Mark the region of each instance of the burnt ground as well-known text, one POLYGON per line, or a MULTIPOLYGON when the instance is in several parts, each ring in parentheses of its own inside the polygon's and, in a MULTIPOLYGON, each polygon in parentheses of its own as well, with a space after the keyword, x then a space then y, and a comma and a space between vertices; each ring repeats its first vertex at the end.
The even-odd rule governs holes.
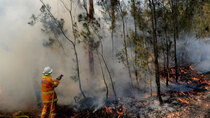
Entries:
MULTIPOLYGON (((150 98, 143 101, 139 101, 135 99, 131 98, 122 98, 121 101, 121 106, 122 104, 124 109, 119 114, 120 110, 112 107, 106 108, 101 108, 96 110, 89 108, 91 109, 81 109, 77 110, 72 106, 64 106, 58 105, 57 118, 210 118, 210 86, 208 85, 206 86, 205 87, 205 91, 198 91, 190 94, 186 94, 189 92, 177 93, 170 93, 168 92, 162 95, 163 98, 165 102, 161 107, 156 97, 150 97, 150 98), (180 102, 179 98, 185 102, 180 102), (170 95, 172 94, 173 96, 170 95), (182 95, 185 94, 187 95, 182 95)), ((4 112, 0 111, 0 118, 9 118, 7 117, 16 118, 22 116, 24 116, 21 118, 27 118, 27 116, 30 118, 40 118, 41 109, 33 108, 29 107, 28 110, 23 111, 19 111, 11 113, 4 112)), ((206 78, 209 84, 210 81, 210 74, 206 74, 206 78)))
POLYGON ((183 106, 182 108, 178 109, 178 111, 170 113, 163 117, 164 118, 210 118, 210 91, 209 91, 205 92, 205 94, 196 96, 194 96, 189 101, 189 105, 183 106))
MULTIPOLYGON (((208 91, 203 92, 202 95, 194 95, 186 100, 190 103, 188 104, 177 101, 173 101, 169 103, 166 103, 162 106, 161 107, 156 104, 158 103, 156 99, 157 98, 151 98, 149 103, 148 104, 149 101, 144 101, 144 102, 132 100, 131 101, 127 100, 123 100, 129 102, 124 106, 127 107, 125 113, 121 116, 119 116, 119 114, 113 110, 112 112, 106 112, 105 108, 102 108, 95 111, 90 109, 76 110, 74 109, 70 106, 58 106, 57 118, 119 118, 170 118, 210 118, 210 92, 208 88, 208 91)), ((30 117, 31 118, 40 118, 39 114, 41 113, 41 109, 29 109, 31 110, 22 112, 20 111, 12 113, 4 113, 4 115, 13 116, 12 118, 16 118, 15 116, 22 116, 26 115, 30 117)), ((3 114, 0 113, 0 115, 3 115, 3 114)), ((5 117, 0 117, 3 118, 7 118, 5 117)))
MULTIPOLYGON (((162 117, 165 118, 210 118, 210 87, 209 85, 205 87, 207 88, 205 92, 201 93, 199 94, 201 95, 195 95, 191 97, 190 96, 188 100, 189 104, 185 104, 184 106, 184 104, 178 109, 176 110, 178 111, 172 112, 162 117)), ((206 73, 205 75, 206 79, 208 82, 209 84, 210 80, 210 73, 206 73)))

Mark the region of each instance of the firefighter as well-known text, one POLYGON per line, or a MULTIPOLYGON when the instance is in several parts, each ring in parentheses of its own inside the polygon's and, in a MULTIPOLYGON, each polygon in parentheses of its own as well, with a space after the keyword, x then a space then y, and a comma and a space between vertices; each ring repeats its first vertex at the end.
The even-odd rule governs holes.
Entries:
POLYGON ((59 84, 59 82, 63 75, 62 75, 55 79, 57 80, 52 80, 52 75, 51 75, 53 71, 53 69, 49 67, 45 67, 43 72, 42 83, 41 81, 42 91, 42 95, 43 107, 42 111, 41 118, 45 118, 49 115, 50 118, 54 118, 56 114, 56 108, 57 100, 58 100, 56 95, 56 91, 55 93, 54 88, 58 86, 59 84))

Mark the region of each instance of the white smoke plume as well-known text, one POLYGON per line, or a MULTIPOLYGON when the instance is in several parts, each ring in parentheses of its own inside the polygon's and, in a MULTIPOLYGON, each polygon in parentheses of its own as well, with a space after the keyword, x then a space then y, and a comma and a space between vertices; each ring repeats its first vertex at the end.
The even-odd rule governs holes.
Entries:
MULTIPOLYGON (((75 66, 73 61, 74 55, 71 45, 61 37, 62 42, 65 50, 56 46, 48 47, 44 47, 43 43, 47 41, 49 37, 41 31, 42 26, 41 23, 31 26, 27 24, 30 20, 30 16, 34 14, 36 15, 40 13, 39 8, 40 10, 41 5, 40 1, 18 0, 12 0, 8 1, 4 0, 0 0, 0 27, 1 25, 0 32, 1 39, 0 42, 0 66, 1 64, 0 73, 0 111, 12 111, 17 110, 26 109, 31 106, 36 106, 37 97, 36 99, 37 92, 40 95, 41 88, 40 83, 42 75, 43 68, 46 66, 50 66, 54 69, 53 78, 57 77, 59 74, 63 74, 64 78, 56 90, 58 95, 59 100, 58 104, 70 104, 74 103, 74 97, 79 94, 78 82, 73 81, 70 77, 75 74, 75 66)), ((79 56, 79 60, 82 84, 83 89, 88 96, 99 96, 98 92, 105 97, 105 91, 100 89, 105 89, 103 82, 100 70, 96 71, 96 75, 95 78, 90 78, 88 65, 87 50, 83 48, 82 44, 77 47, 79 56)), ((117 70, 114 77, 121 79, 120 83, 114 83, 119 86, 117 93, 122 90, 120 87, 127 86, 127 73, 126 69, 121 69, 123 64, 115 63, 107 64, 115 70, 117 70), (122 80, 124 84, 120 84, 122 80)), ((69 16, 65 15, 69 13, 59 7, 63 7, 61 3, 56 4, 56 1, 46 0, 45 2, 51 4, 54 15, 59 18, 63 18, 67 21, 69 21, 69 16)), ((110 56, 104 56, 107 57, 111 57, 109 51, 111 51, 110 45, 107 41, 105 47, 107 51, 105 54, 110 56)), ((69 29, 70 22, 66 22, 65 26, 69 29)), ((106 62, 111 62, 111 58, 106 58, 106 62)), ((95 63, 99 63, 97 57, 95 59, 95 63)), ((107 75, 106 79, 110 85, 110 82, 107 75)), ((112 94, 112 90, 110 88, 108 93, 112 94)), ((71 37, 71 33, 67 34, 71 37)), ((99 68, 97 64, 95 68, 99 68)))
POLYGON ((202 72, 206 72, 210 71, 210 63, 209 65, 210 59, 210 39, 208 38, 196 38, 196 36, 191 34, 190 34, 183 36, 181 40, 179 40, 177 45, 178 47, 178 58, 180 63, 184 63, 193 64, 193 65, 196 69, 197 70, 202 72))
POLYGON ((57 89, 60 100, 60 102, 68 104, 73 101, 73 97, 76 96, 79 91, 77 83, 70 79, 70 77, 73 73, 72 68, 72 55, 70 52, 66 57, 62 50, 55 47, 47 48, 43 46, 43 41, 49 37, 41 32, 41 24, 38 24, 33 27, 27 24, 32 13, 39 14, 39 10, 42 4, 38 1, 18 0, 19 1, 13 0, 8 1, 2 0, 0 2, 0 26, 1 24, 0 33, 1 38, 0 43, 0 66, 1 64, 0 73, 1 77, 0 78, 0 110, 13 110, 22 109, 26 108, 31 105, 36 106, 36 98, 35 92, 41 90, 40 86, 41 76, 42 71, 45 66, 50 66, 54 69, 53 78, 57 77, 60 73, 64 74, 64 78, 60 85, 57 89), (67 97, 62 96, 65 94, 67 97))

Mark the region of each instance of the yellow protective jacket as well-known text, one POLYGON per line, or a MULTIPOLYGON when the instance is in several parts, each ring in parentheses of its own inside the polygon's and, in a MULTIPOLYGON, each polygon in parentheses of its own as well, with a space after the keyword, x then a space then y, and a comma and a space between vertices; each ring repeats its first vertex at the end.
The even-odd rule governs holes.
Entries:
POLYGON ((52 80, 52 76, 50 75, 44 75, 42 78, 42 85, 41 83, 42 87, 42 97, 43 103, 50 103, 54 102, 58 100, 57 98, 56 91, 55 93, 54 88, 58 86, 59 84, 59 80, 52 80))

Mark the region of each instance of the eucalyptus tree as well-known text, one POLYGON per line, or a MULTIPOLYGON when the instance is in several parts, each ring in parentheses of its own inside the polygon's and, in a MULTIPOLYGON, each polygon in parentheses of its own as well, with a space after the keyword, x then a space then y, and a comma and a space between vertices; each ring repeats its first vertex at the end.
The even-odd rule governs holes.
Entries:
MULTIPOLYGON (((86 96, 82 88, 81 80, 80 75, 79 61, 78 56, 76 45, 78 40, 77 39, 79 35, 77 29, 77 25, 75 21, 73 20, 72 13, 72 1, 70 0, 70 9, 68 9, 70 15, 72 26, 72 32, 74 37, 72 41, 71 38, 66 35, 67 31, 68 30, 64 29, 64 19, 61 18, 60 20, 55 17, 52 13, 51 11, 51 7, 47 4, 46 4, 41 0, 39 1, 42 3, 42 7, 40 8, 40 12, 41 12, 38 16, 32 15, 31 20, 28 24, 33 25, 38 22, 40 22, 42 23, 45 30, 42 31, 50 31, 54 33, 56 35, 60 35, 64 36, 65 39, 73 46, 73 50, 75 55, 76 71, 77 74, 75 76, 71 76, 75 79, 73 80, 78 80, 79 86, 80 91, 84 99, 86 96), (51 30, 47 30, 47 28, 49 29, 51 30)), ((51 45, 53 40, 51 39, 50 43, 46 44, 48 45, 51 45)))
POLYGON ((156 9, 156 5, 158 1, 156 0, 149 0, 149 4, 151 12, 151 20, 152 24, 153 40, 153 44, 154 52, 155 62, 154 60, 155 66, 155 73, 157 88, 157 93, 159 100, 160 104, 162 104, 163 103, 161 95, 160 86, 160 80, 159 65, 158 57, 159 55, 158 45, 157 38, 157 18, 156 9))

